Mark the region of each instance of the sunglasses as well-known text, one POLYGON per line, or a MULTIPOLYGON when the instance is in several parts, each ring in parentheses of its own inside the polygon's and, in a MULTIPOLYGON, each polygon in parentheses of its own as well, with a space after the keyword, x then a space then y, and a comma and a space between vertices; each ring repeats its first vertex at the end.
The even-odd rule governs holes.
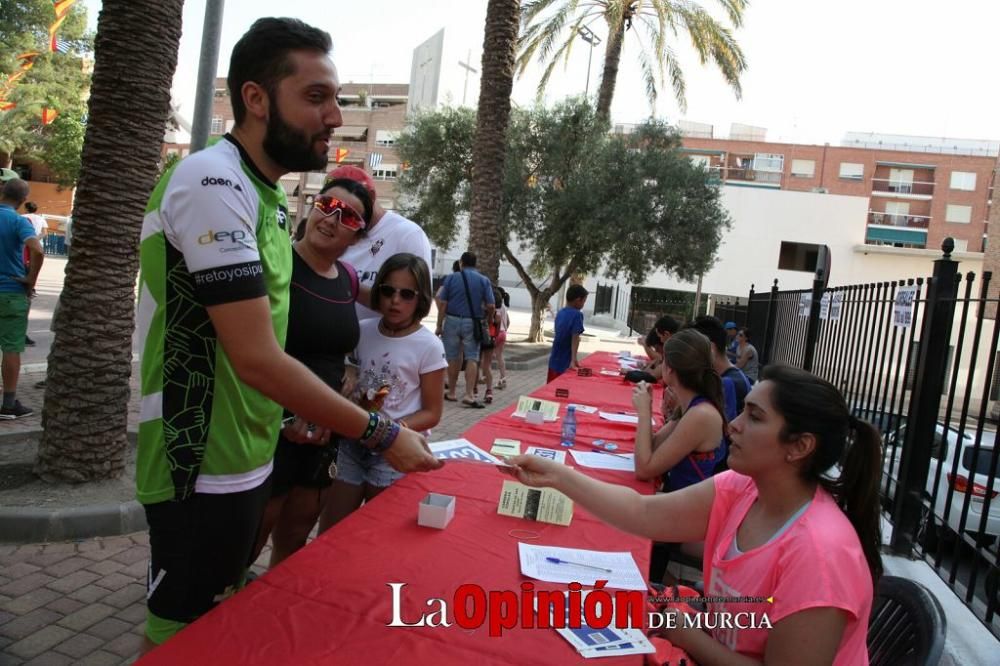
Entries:
POLYGON ((399 293, 401 300, 409 302, 415 299, 417 295, 417 291, 406 288, 398 289, 389 285, 382 284, 379 288, 379 293, 382 298, 391 299, 395 296, 396 293, 399 293))
POLYGON ((323 217, 328 217, 339 213, 339 223, 353 231, 362 231, 366 228, 366 224, 363 218, 352 208, 346 203, 336 197, 328 196, 319 196, 315 198, 313 207, 321 213, 323 217))

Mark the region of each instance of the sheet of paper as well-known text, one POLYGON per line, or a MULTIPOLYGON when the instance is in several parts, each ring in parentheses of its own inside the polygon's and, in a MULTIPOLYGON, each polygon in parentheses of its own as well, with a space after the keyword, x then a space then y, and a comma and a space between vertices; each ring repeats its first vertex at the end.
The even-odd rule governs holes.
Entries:
POLYGON ((512 416, 518 418, 524 418, 529 411, 538 411, 542 412, 545 421, 557 421, 560 404, 556 402, 543 400, 529 396, 519 396, 517 408, 512 416))
POLYGON ((544 447, 534 446, 526 448, 525 455, 534 455, 552 460, 559 463, 565 464, 566 460, 566 451, 552 449, 544 447))
POLYGON ((620 377, 621 373, 617 371, 605 369, 602 369, 600 372, 601 375, 615 377, 620 377))
POLYGON ((531 488, 515 481, 504 481, 498 507, 499 514, 565 526, 569 525, 572 519, 573 509, 573 502, 563 494, 550 488, 531 488))
POLYGON ((647 584, 630 552, 610 552, 537 545, 518 542, 521 573, 529 577, 549 582, 562 583, 578 582, 585 586, 593 586, 597 580, 608 580, 606 587, 611 588, 633 590, 647 590, 647 584), (563 564, 547 561, 548 556, 562 560, 612 570, 609 572, 568 564, 563 564))
POLYGON ((604 452, 591 452, 572 450, 570 452, 578 465, 591 468, 635 472, 634 454, 623 454, 604 452))
POLYGON ((495 439, 492 447, 490 453, 496 456, 513 456, 520 455, 521 451, 521 440, 497 438, 495 439))
POLYGON ((574 403, 569 403, 574 406, 577 412, 580 413, 592 414, 598 411, 597 407, 586 405, 574 403))
POLYGON ((629 370, 636 369, 640 366, 641 362, 637 359, 629 358, 623 358, 619 360, 619 367, 629 370))
MULTIPOLYGON (((555 630, 562 636, 583 656, 587 658, 653 653, 655 649, 643 634, 642 627, 630 628, 616 628, 614 613, 608 627, 601 629, 589 627, 583 620, 579 628, 570 628, 570 606, 568 592, 565 592, 563 627, 555 630)), ((550 624, 555 625, 554 611, 550 605, 548 609, 550 624)), ((585 600, 592 590, 583 590, 580 599, 585 600)), ((536 613, 545 611, 540 608, 536 597, 535 604, 536 613)))
POLYGON ((600 418, 616 423, 638 424, 638 416, 634 414, 624 414, 600 411, 599 414, 600 418))
POLYGON ((497 465, 505 464, 501 460, 480 448, 465 438, 447 440, 428 444, 432 452, 438 459, 487 463, 497 465))

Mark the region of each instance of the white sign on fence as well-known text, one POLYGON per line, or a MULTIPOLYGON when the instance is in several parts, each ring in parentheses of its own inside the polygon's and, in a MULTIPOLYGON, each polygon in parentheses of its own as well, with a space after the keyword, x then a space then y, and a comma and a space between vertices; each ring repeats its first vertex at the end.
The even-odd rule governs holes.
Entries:
POLYGON ((830 308, 830 301, 831 295, 829 292, 825 292, 822 297, 821 301, 820 310, 820 314, 819 316, 820 320, 828 320, 829 316, 830 308))
POLYGON ((844 292, 834 292, 830 305, 829 318, 832 321, 838 321, 841 319, 841 315, 843 308, 843 302, 844 292))
POLYGON ((917 286, 903 286, 898 289, 896 293, 893 309, 893 324, 897 327, 907 328, 912 325, 914 308, 917 292, 917 286))
POLYGON ((812 295, 809 291, 800 295, 799 317, 804 318, 808 318, 810 314, 812 301, 812 295))

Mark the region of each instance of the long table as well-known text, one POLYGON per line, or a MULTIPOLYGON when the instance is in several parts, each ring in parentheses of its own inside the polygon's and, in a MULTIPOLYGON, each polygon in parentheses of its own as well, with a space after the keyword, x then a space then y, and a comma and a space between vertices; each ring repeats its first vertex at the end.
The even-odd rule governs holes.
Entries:
MULTIPOLYGON (((514 628, 490 638, 487 625, 469 630, 458 627, 388 627, 394 612, 392 583, 406 583, 398 592, 399 619, 410 624, 440 607, 426 600, 443 597, 450 608, 456 588, 472 582, 488 591, 517 590, 523 581, 518 558, 518 539, 536 535, 526 543, 603 550, 630 550, 641 571, 648 570, 650 542, 605 525, 577 505, 568 528, 497 515, 496 511, 504 476, 490 466, 467 463, 451 463, 433 473, 407 475, 372 501, 138 662, 146 666, 161 664, 416 664, 559 664, 584 660, 555 630, 514 628), (417 526, 417 504, 429 491, 457 497, 454 520, 443 530, 417 526)), ((582 363, 595 371, 591 378, 568 373, 531 394, 537 398, 589 404, 611 412, 631 409, 631 385, 599 373, 600 368, 617 368, 617 361, 610 354, 593 354, 582 363), (569 389, 569 398, 555 398, 557 388, 569 389)), ((511 416, 514 406, 483 419, 464 435, 487 451, 496 437, 520 438, 524 446, 541 445, 559 448, 559 422, 533 426, 511 416)), ((615 441, 625 453, 633 449, 634 426, 610 423, 593 415, 579 414, 577 447, 588 451, 594 437, 615 441)), ((638 482, 631 473, 589 470, 596 477, 652 493, 653 484, 638 482)), ((640 664, 640 656, 601 658, 603 664, 640 664)), ((536 581, 537 590, 557 590, 566 586, 536 581)))

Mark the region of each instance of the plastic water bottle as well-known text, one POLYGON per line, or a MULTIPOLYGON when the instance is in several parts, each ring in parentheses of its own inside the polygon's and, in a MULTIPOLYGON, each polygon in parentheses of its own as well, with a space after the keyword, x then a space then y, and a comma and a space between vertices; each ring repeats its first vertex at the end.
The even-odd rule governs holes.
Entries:
POLYGON ((575 405, 569 405, 562 421, 561 445, 565 447, 574 447, 577 429, 576 409, 575 405))

